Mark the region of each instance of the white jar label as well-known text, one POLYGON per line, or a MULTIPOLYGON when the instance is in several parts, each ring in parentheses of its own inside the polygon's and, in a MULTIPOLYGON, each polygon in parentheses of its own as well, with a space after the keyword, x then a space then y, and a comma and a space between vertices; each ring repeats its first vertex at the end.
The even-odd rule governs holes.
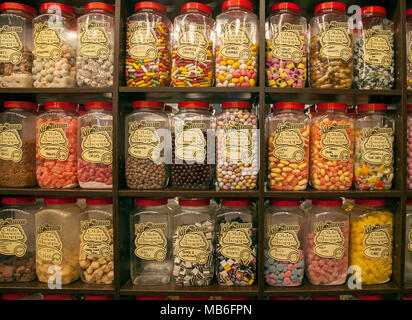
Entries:
POLYGON ((301 162, 303 161, 305 155, 303 147, 304 147, 304 141, 301 132, 305 127, 305 124, 301 123, 294 123, 286 122, 284 123, 279 123, 277 126, 273 143, 274 150, 273 155, 277 158, 281 160, 301 162))
POLYGON ((102 163, 108 165, 112 164, 112 141, 109 132, 112 132, 112 126, 100 126, 92 125, 92 126, 81 127, 81 142, 82 152, 81 156, 83 160, 88 162, 95 163, 102 163))
POLYGON ((26 242, 27 238, 26 234, 22 226, 27 224, 27 219, 19 219, 8 218, 4 219, 0 219, 0 255, 22 257, 26 254, 27 248, 26 242))
POLYGON ((109 40, 106 29, 111 25, 107 22, 91 21, 80 23, 79 26, 79 33, 80 37, 79 39, 80 45, 79 52, 82 57, 93 58, 97 58, 101 60, 107 60, 110 54, 109 44, 109 40))
POLYGON ((44 22, 36 23, 34 26, 35 37, 34 40, 34 48, 33 53, 36 57, 40 58, 51 59, 57 61, 61 58, 62 54, 62 42, 60 34, 57 28, 50 29, 48 21, 44 22))
POLYGON ((202 62, 206 62, 208 55, 208 51, 209 43, 207 35, 210 31, 210 27, 208 25, 198 24, 192 24, 185 24, 180 26, 180 31, 178 35, 177 44, 177 53, 181 58, 186 59, 194 60, 202 62))
POLYGON ((224 154, 225 161, 229 163, 235 163, 239 162, 244 163, 250 163, 252 155, 253 149, 253 140, 252 138, 254 126, 252 125, 245 125, 238 123, 228 123, 223 125, 223 129, 222 150, 224 154))
POLYGON ((209 251, 210 249, 209 242, 205 234, 205 233, 210 232, 209 227, 198 227, 194 225, 187 225, 183 226, 178 226, 177 231, 177 255, 181 260, 200 264, 204 264, 208 261, 209 257, 209 251))
POLYGON ((320 41, 321 47, 320 54, 327 58, 336 59, 340 59, 344 61, 349 61, 352 57, 352 46, 351 39, 348 33, 348 22, 343 22, 332 21, 320 24, 320 28, 322 32, 320 36, 320 41))
POLYGON ((366 258, 373 259, 386 259, 390 258, 392 253, 391 244, 391 239, 388 230, 392 228, 392 224, 386 224, 382 225, 377 223, 374 226, 370 225, 364 225, 364 233, 363 248, 364 246, 363 254, 366 258))
POLYGON ((296 263, 299 261, 300 251, 299 253, 300 242, 298 238, 298 233, 300 229, 300 225, 270 225, 267 230, 269 239, 268 242, 269 249, 268 254, 273 260, 290 263, 296 263))
POLYGON ((92 219, 90 220, 85 220, 80 222, 81 230, 81 252, 85 255, 93 256, 97 257, 108 258, 112 256, 113 252, 112 237, 109 232, 109 228, 111 224, 111 220, 100 220, 92 219))
POLYGON ((68 157, 68 141, 64 130, 68 127, 68 123, 62 123, 48 122, 40 125, 38 132, 39 155, 46 159, 56 159, 60 161, 65 161, 68 157))
POLYGON ((321 125, 321 151, 320 153, 322 157, 328 160, 338 160, 346 162, 349 160, 351 152, 350 151, 350 146, 351 142, 346 131, 351 126, 347 124, 340 125, 334 122, 332 125, 324 124, 321 125))
POLYGON ((301 63, 304 53, 302 51, 303 43, 304 39, 301 39, 301 35, 303 31, 303 26, 287 23, 282 24, 274 26, 274 35, 272 39, 272 56, 279 59, 284 60, 291 60, 296 63, 301 63))
POLYGON ((49 225, 47 224, 38 226, 36 236, 36 251, 37 257, 45 261, 50 262, 56 265, 60 265, 63 259, 62 248, 62 242, 60 238, 59 233, 62 229, 62 227, 57 225, 49 225))
POLYGON ((151 25, 151 24, 145 21, 138 21, 136 22, 132 22, 128 27, 128 32, 130 36, 128 40, 129 44, 128 55, 135 58, 140 59, 146 59, 153 60, 157 57, 158 53, 158 41, 155 29, 151 25))
POLYGON ((18 26, 11 26, 5 25, 0 28, 0 63, 11 63, 17 65, 21 63, 22 57, 22 51, 21 53, 23 47, 20 38, 19 34, 23 32, 23 28, 18 26))
POLYGON ((363 47, 364 53, 363 58, 367 63, 388 68, 392 65, 392 50, 391 41, 390 41, 393 36, 392 32, 389 30, 382 30, 370 29, 363 31, 364 42, 363 47))
POLYGON ((183 123, 182 125, 177 125, 175 129, 175 156, 179 159, 189 161, 195 161, 199 163, 203 163, 206 158, 206 148, 207 144, 203 132, 206 128, 206 123, 196 123, 188 121, 183 123))
POLYGON ((251 28, 254 26, 250 23, 247 23, 238 21, 234 21, 230 24, 226 23, 221 25, 221 33, 222 37, 221 42, 221 47, 220 49, 222 56, 228 59, 234 59, 251 60, 251 48, 250 50, 251 40, 249 35, 251 28))
POLYGON ((229 258, 235 259, 250 260, 252 240, 250 235, 252 232, 252 223, 246 223, 233 222, 229 223, 220 223, 220 230, 218 238, 219 243, 221 247, 220 252, 224 257, 229 258))
POLYGON ((0 160, 12 161, 16 163, 20 162, 22 158, 22 141, 19 132, 22 128, 22 124, 16 124, 2 123, 0 126, 0 160))
POLYGON ((314 241, 315 245, 314 249, 314 253, 320 257, 327 258, 342 259, 344 255, 344 250, 345 239, 341 230, 344 226, 344 222, 335 222, 327 221, 325 222, 315 223, 315 236, 314 241))
POLYGON ((384 165, 388 166, 392 164, 393 158, 393 128, 382 128, 374 127, 372 128, 366 128, 362 129, 363 136, 364 140, 362 144, 362 150, 361 155, 363 160, 368 163, 374 165, 384 165))
POLYGON ((129 122, 129 146, 128 153, 132 156, 136 158, 143 159, 150 159, 153 161, 157 161, 160 157, 160 148, 159 150, 160 137, 156 130, 160 128, 160 122, 142 120, 140 121, 129 122))
POLYGON ((147 223, 143 223, 135 224, 135 248, 134 252, 137 257, 144 260, 149 260, 164 261, 166 257, 167 253, 167 240, 164 234, 163 230, 167 230, 167 223, 155 223, 149 222, 147 223))

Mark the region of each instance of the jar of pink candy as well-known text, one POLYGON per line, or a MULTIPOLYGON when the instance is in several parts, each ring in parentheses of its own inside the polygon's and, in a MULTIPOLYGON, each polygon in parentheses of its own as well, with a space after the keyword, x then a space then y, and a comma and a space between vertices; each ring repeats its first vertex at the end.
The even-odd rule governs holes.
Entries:
POLYGON ((407 181, 408 189, 412 190, 412 104, 409 104, 407 107, 408 112, 407 123, 407 174, 407 181))
POLYGON ((313 206, 305 217, 305 241, 304 245, 305 259, 305 272, 308 279, 313 285, 339 285, 345 283, 348 266, 348 246, 349 216, 342 208, 342 199, 312 199, 313 206))
POLYGON ((300 7, 296 4, 288 2, 281 2, 272 6, 270 10, 270 17, 267 22, 266 39, 266 78, 268 87, 278 87, 283 88, 287 87, 300 88, 305 87, 307 72, 307 48, 306 44, 307 28, 307 21, 305 17, 300 16, 301 11, 300 7))

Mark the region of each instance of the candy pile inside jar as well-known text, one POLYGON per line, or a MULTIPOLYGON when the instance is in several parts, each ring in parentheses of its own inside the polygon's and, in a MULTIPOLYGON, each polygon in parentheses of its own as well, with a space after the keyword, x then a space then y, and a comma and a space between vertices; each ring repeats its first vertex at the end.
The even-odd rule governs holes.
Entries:
POLYGON ((408 189, 412 189, 412 104, 411 104, 407 106, 408 110, 407 125, 407 185, 408 189))

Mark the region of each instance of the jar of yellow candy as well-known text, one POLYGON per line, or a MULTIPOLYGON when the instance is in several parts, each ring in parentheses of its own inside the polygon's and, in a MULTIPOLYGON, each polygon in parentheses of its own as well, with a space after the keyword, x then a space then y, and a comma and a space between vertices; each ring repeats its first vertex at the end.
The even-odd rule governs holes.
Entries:
POLYGON ((386 208, 386 199, 355 199, 355 206, 350 212, 350 236, 349 265, 354 265, 359 267, 354 270, 355 275, 358 276, 357 271, 361 273, 360 277, 363 284, 377 284, 389 282, 392 272, 393 230, 393 213, 386 208))

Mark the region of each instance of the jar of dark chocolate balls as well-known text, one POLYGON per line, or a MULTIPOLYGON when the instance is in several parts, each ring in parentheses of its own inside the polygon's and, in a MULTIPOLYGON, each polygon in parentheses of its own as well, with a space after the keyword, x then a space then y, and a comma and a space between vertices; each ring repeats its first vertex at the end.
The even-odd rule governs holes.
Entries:
POLYGON ((164 158, 164 151, 163 144, 167 144, 164 140, 169 132, 169 120, 168 115, 162 112, 164 105, 162 102, 154 101, 134 101, 132 105, 134 111, 126 117, 125 154, 126 163, 125 167, 126 183, 128 188, 132 189, 147 190, 162 189, 167 186, 169 177, 169 169, 164 158))
POLYGON ((172 119, 172 133, 173 163, 171 166, 171 187, 177 189, 205 190, 210 188, 213 182, 215 167, 214 154, 208 154, 208 143, 210 143, 213 149, 214 143, 214 133, 216 126, 216 119, 209 111, 209 106, 208 102, 190 101, 178 103, 179 111, 172 119), (208 137, 213 140, 208 142, 208 137))

